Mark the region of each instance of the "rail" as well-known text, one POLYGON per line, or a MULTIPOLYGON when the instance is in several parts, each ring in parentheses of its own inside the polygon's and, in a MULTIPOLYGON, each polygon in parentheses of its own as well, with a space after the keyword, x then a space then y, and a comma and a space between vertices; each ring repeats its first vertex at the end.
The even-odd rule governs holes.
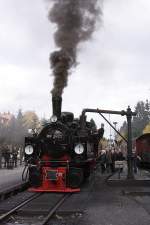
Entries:
POLYGON ((62 204, 71 194, 70 192, 69 194, 65 194, 56 204, 49 212, 45 219, 44 219, 40 225, 46 225, 50 219, 54 214, 56 211, 62 204))
POLYGON ((22 207, 28 203, 41 195, 41 192, 40 194, 38 193, 37 195, 37 193, 33 195, 29 198, 21 203, 15 207, 13 208, 9 211, 5 213, 0 216, 0 225, 1 223, 2 222, 3 222, 9 217, 15 213, 18 209, 22 207))

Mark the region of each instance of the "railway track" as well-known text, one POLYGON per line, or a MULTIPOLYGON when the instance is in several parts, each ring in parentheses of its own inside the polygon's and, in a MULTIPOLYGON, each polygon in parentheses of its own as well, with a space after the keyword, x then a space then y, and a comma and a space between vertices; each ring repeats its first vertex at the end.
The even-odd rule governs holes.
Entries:
POLYGON ((29 202, 33 200, 41 195, 41 193, 39 194, 34 194, 34 195, 30 197, 26 200, 19 204, 15 207, 13 208, 9 211, 5 213, 0 216, 0 224, 4 222, 11 216, 15 213, 17 212, 17 210, 29 203, 29 202))
POLYGON ((52 207, 47 215, 44 219, 40 224, 41 225, 47 225, 48 223, 48 222, 54 214, 56 211, 62 204, 71 194, 69 193, 67 194, 66 194, 56 203, 54 207, 52 207))
MULTIPOLYGON (((33 195, 24 201, 13 208, 9 211, 5 213, 0 216, 0 224, 4 224, 8 222, 11 217, 16 214, 19 209, 26 205, 30 202, 31 202, 42 195, 44 194, 42 193, 38 193, 37 195, 37 193, 33 195)), ((48 221, 49 221, 56 211, 62 204, 71 194, 70 193, 68 194, 64 194, 49 210, 48 208, 48 213, 46 216, 45 215, 43 220, 40 224, 41 225, 47 225, 48 221)), ((39 220, 38 223, 39 224, 39 220)), ((10 223, 11 225, 11 222, 10 223)))

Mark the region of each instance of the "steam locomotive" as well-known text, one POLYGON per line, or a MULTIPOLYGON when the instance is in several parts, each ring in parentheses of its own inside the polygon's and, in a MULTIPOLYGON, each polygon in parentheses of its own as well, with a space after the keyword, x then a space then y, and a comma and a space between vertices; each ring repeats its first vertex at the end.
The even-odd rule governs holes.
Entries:
POLYGON ((102 138, 104 131, 103 127, 97 130, 95 125, 90 121, 89 123, 84 117, 84 130, 82 127, 81 118, 75 119, 73 113, 69 112, 61 112, 62 97, 58 96, 52 96, 53 111, 53 115, 50 120, 50 122, 46 125, 44 127, 38 135, 30 136, 25 138, 25 159, 28 166, 29 175, 30 191, 39 192, 76 192, 80 191, 80 187, 83 181, 88 178, 95 167, 98 156, 98 146, 99 140, 102 138))

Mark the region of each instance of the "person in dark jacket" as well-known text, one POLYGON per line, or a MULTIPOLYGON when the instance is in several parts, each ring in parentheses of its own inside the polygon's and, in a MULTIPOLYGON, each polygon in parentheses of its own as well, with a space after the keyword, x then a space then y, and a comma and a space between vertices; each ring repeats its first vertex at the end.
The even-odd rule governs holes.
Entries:
MULTIPOLYGON (((117 159, 117 161, 121 161, 125 160, 125 159, 121 150, 120 148, 117 153, 116 161, 117 159)), ((124 171, 123 170, 123 166, 121 169, 120 167, 120 172, 124 171)))
POLYGON ((103 150, 101 152, 100 159, 101 171, 102 175, 105 171, 106 169, 106 152, 107 151, 103 150))
POLYGON ((124 159, 123 153, 122 153, 120 149, 119 149, 117 153, 117 155, 116 160, 119 161, 123 161, 124 159))
POLYGON ((111 152, 112 151, 108 150, 106 152, 106 169, 107 173, 112 172, 112 168, 111 170, 112 166, 112 159, 111 152))
POLYGON ((137 158, 136 148, 134 148, 132 149, 133 161, 133 167, 134 173, 137 173, 137 166, 138 156, 137 158))
POLYGON ((112 149, 111 152, 111 158, 112 162, 111 167, 111 172, 114 173, 115 171, 115 162, 117 159, 117 154, 115 149, 112 149))
POLYGON ((12 154, 13 164, 14 167, 17 167, 17 157, 18 153, 16 149, 15 149, 12 154))
POLYGON ((5 146, 4 149, 4 155, 3 153, 4 157, 4 167, 7 168, 9 167, 10 154, 8 146, 5 146))

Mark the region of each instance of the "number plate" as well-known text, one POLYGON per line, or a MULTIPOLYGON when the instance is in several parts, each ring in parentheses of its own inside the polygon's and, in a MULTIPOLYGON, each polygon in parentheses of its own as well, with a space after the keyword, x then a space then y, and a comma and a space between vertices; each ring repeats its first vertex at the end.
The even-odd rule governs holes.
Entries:
POLYGON ((57 171, 47 171, 47 179, 55 181, 57 180, 57 171))

